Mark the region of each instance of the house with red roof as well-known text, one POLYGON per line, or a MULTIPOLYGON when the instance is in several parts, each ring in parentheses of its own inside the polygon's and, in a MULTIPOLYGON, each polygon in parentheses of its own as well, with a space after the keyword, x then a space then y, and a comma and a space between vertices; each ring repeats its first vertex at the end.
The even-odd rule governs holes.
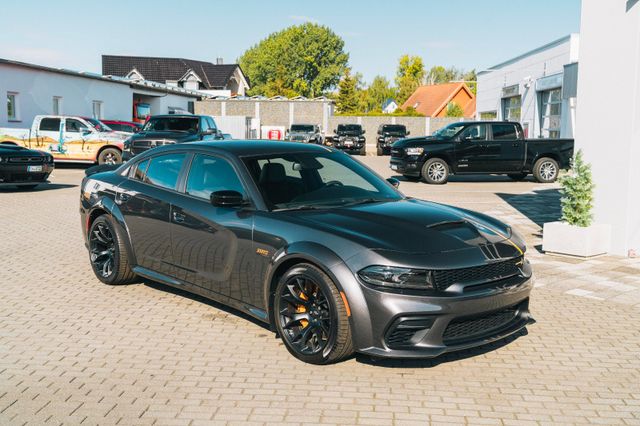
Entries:
POLYGON ((413 93, 401 107, 404 110, 410 107, 415 109, 418 112, 428 117, 446 117, 449 105, 453 103, 457 104, 463 111, 464 118, 471 118, 475 117, 476 109, 476 100, 475 96, 464 82, 452 82, 443 84, 421 86, 413 93))

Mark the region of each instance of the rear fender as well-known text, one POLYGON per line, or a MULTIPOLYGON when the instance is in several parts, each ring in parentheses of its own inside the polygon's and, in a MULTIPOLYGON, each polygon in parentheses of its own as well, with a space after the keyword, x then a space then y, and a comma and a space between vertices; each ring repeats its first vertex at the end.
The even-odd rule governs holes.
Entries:
POLYGON ((90 210, 88 214, 89 218, 95 212, 99 210, 104 211, 114 219, 115 225, 120 231, 119 235, 124 235, 125 239, 124 243, 127 248, 127 252, 130 264, 133 265, 137 265, 130 239, 130 234, 123 215, 118 206, 113 199, 106 197, 102 197, 90 210))

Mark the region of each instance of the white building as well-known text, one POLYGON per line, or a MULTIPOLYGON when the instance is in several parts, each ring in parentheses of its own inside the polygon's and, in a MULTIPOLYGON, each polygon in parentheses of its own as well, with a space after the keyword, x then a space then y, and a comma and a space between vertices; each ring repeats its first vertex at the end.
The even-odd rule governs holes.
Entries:
POLYGON ((41 114, 74 115, 105 119, 132 121, 135 102, 147 104, 151 114, 163 114, 179 111, 193 111, 195 101, 202 97, 202 93, 156 83, 136 82, 120 78, 110 78, 97 74, 73 71, 19 62, 0 58, 0 98, 6 107, 0 109, 0 127, 29 127, 34 117, 41 114))
POLYGON ((521 122, 528 137, 573 137, 575 125, 576 87, 578 64, 579 34, 572 34, 523 54, 478 73, 477 108, 477 118, 491 120, 508 120, 521 122))
POLYGON ((640 166, 640 75, 640 0, 583 0, 581 22, 581 52, 578 91, 579 103, 577 114, 576 148, 582 149, 586 160, 592 164, 593 176, 596 185, 595 196, 595 222, 609 224, 612 228, 612 253, 620 255, 640 255, 640 166))

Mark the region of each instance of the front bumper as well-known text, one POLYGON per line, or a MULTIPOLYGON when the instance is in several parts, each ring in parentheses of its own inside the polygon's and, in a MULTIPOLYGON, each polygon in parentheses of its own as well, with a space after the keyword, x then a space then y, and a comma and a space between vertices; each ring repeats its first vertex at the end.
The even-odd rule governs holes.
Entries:
POLYGON ((504 338, 521 330, 533 321, 528 308, 533 282, 530 265, 526 264, 527 274, 509 278, 450 296, 429 296, 389 292, 358 282, 362 295, 351 304, 354 345, 357 352, 378 357, 407 358, 431 358, 447 353, 484 345, 504 338))
POLYGON ((50 163, 28 164, 18 163, 4 163, 0 165, 0 185, 4 186, 27 185, 39 184, 46 183, 49 176, 54 169, 54 165, 50 163), (40 171, 29 171, 30 166, 42 167, 40 171))
POLYGON ((420 157, 416 156, 404 157, 402 158, 398 157, 394 157, 392 151, 392 156, 390 159, 390 163, 389 167, 394 171, 400 174, 411 176, 420 176, 423 163, 420 157))

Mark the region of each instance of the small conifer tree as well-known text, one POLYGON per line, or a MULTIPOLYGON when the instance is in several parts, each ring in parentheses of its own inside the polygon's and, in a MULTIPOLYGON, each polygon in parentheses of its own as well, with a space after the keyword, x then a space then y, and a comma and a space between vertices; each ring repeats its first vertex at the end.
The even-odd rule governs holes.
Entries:
POLYGON ((580 149, 572 162, 572 167, 570 172, 559 179, 561 186, 561 194, 562 220, 572 225, 583 227, 588 227, 592 224, 593 192, 595 186, 592 180, 591 165, 584 162, 580 149))

